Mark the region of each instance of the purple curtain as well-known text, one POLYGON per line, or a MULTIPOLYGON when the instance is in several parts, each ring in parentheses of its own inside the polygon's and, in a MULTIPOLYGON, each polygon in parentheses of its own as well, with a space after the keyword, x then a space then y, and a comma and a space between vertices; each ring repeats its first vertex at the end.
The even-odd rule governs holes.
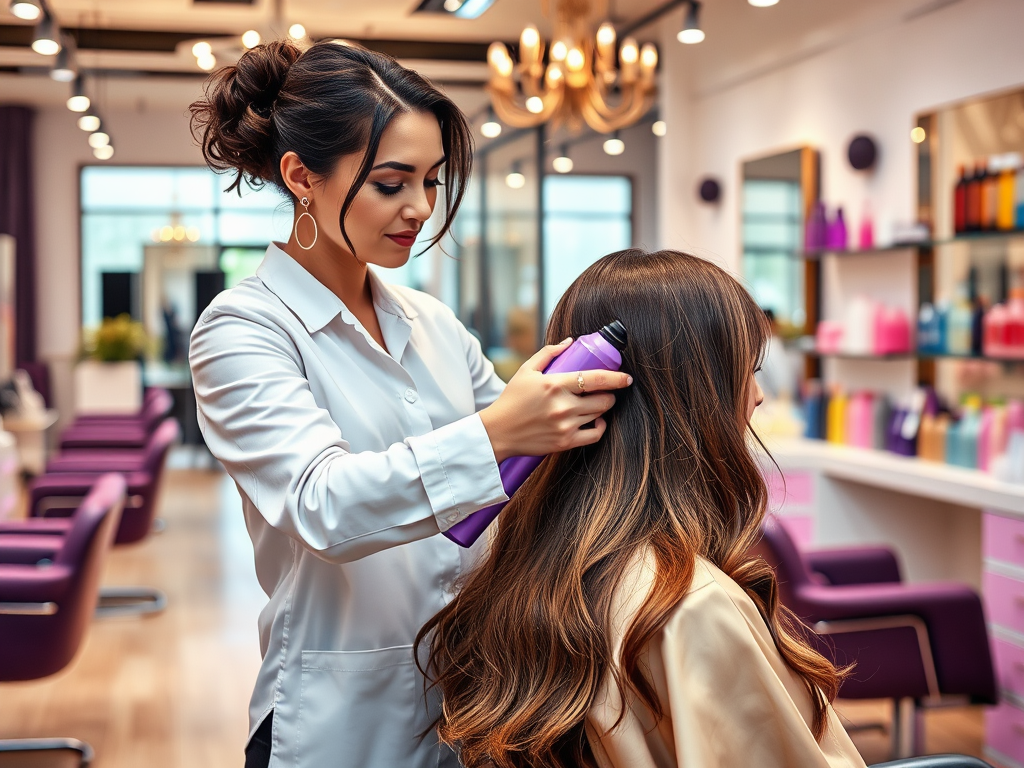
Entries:
POLYGON ((14 236, 16 243, 15 281, 16 341, 16 364, 33 362, 36 358, 36 275, 32 159, 32 136, 34 109, 23 106, 0 106, 0 232, 14 236))

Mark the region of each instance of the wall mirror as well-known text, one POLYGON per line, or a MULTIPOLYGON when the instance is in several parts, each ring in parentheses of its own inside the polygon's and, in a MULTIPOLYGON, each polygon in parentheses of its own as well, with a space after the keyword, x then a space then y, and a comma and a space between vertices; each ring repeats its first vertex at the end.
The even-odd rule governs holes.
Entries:
POLYGON ((795 149, 752 159, 742 163, 741 233, 743 274, 746 284, 761 307, 772 312, 784 336, 801 335, 816 318, 816 264, 803 260, 803 242, 804 222, 819 194, 819 159, 817 151, 805 146, 795 149))

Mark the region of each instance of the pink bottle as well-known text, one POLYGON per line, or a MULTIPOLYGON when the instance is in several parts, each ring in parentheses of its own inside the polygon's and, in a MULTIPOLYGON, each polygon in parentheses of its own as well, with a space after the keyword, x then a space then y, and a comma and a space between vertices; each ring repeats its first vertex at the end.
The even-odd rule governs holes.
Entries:
POLYGON ((816 334, 816 348, 819 353, 826 354, 834 354, 839 352, 841 347, 844 334, 844 330, 841 324, 835 321, 823 320, 818 323, 816 334))
POLYGON ((1017 359, 1024 358, 1024 289, 1015 288, 1010 291, 1010 299, 1007 305, 1007 318, 1005 336, 1006 347, 1004 356, 1017 359))
POLYGON ((878 355, 903 354, 910 351, 910 320, 902 309, 879 306, 876 312, 874 320, 874 353, 878 355))
POLYGON ((874 420, 873 415, 873 395, 866 391, 860 391, 853 395, 848 402, 846 412, 846 443, 851 446, 870 449, 873 445, 874 420))
POLYGON ((859 230, 858 243, 859 250, 870 250, 874 248, 874 230, 871 212, 869 205, 865 203, 859 230))
POLYGON ((1007 326, 1009 319, 1009 313, 1007 307, 1003 304, 996 304, 984 315, 983 324, 983 354, 988 357, 1002 357, 1006 355, 1007 326))

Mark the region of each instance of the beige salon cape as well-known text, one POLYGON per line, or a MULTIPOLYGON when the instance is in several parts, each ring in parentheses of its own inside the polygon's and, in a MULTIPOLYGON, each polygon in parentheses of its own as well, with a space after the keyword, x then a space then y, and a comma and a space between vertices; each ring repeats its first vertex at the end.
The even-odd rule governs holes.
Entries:
MULTIPOLYGON (((659 635, 650 643, 646 660, 665 716, 658 722, 642 703, 634 701, 620 724, 612 730, 621 708, 621 699, 609 676, 588 717, 587 733, 599 765, 604 768, 864 768, 864 762, 830 706, 828 730, 818 743, 809 728, 812 717, 811 700, 800 679, 784 664, 755 605, 740 586, 710 562, 698 558, 692 586, 659 635)), ((638 561, 624 580, 614 602, 616 659, 619 655, 622 636, 656 576, 652 562, 638 561)))

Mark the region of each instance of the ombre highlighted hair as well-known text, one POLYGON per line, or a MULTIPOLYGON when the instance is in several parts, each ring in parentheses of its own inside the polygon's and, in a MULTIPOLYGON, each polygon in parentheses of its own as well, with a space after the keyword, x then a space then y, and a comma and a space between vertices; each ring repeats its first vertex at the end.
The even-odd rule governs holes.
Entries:
POLYGON ((826 730, 828 705, 836 696, 843 674, 806 643, 799 620, 779 604, 774 571, 748 550, 757 542, 767 500, 766 485, 752 451, 746 410, 753 375, 771 334, 763 313, 743 287, 722 269, 698 257, 674 251, 647 252, 631 249, 602 257, 573 283, 554 310, 547 333, 549 343, 586 334, 618 318, 630 335, 622 367, 635 378, 632 387, 619 391, 601 442, 548 457, 504 510, 489 556, 467 577, 455 599, 422 628, 417 643, 430 649, 424 672, 444 697, 438 736, 458 750, 465 766, 563 768, 595 765, 585 732, 585 720, 609 671, 626 701, 639 699, 659 718, 663 712, 652 683, 642 670, 644 653, 690 588, 697 556, 714 563, 742 587, 757 606, 783 659, 803 681, 813 703, 812 731, 819 740, 826 730), (630 564, 640 555, 652 556, 658 571, 651 590, 626 631, 619 659, 612 658, 611 599, 630 564))

